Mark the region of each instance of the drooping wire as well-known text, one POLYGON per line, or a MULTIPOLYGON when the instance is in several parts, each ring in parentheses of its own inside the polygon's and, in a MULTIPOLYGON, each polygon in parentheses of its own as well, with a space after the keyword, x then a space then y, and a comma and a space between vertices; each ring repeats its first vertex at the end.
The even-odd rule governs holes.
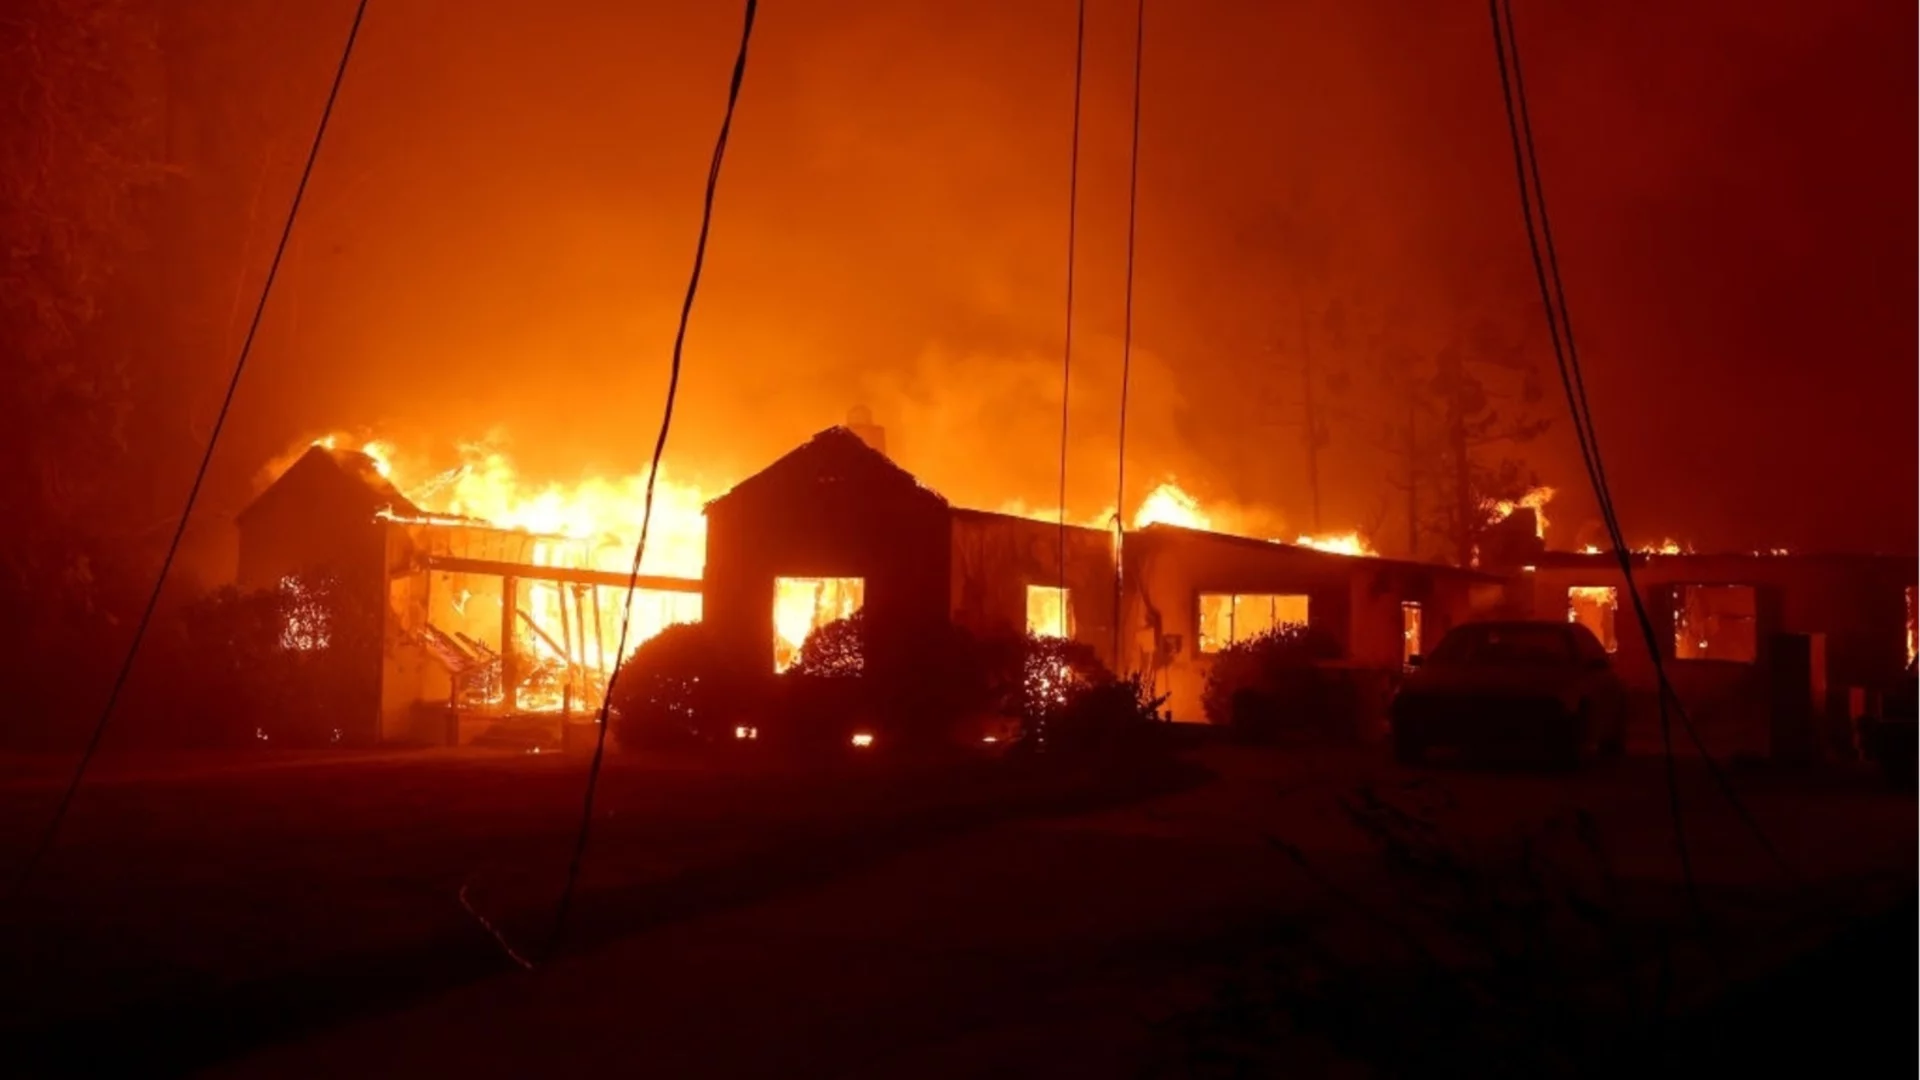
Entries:
POLYGON ((557 904, 548 955, 558 952, 590 836, 593 808, 606 747, 612 695, 625 655, 632 622, 632 609, 650 529, 657 480, 672 423, 682 367, 684 344, 704 265, 720 172, 745 74, 758 0, 746 0, 741 38, 732 71, 725 110, 714 148, 704 192, 701 221, 689 282, 685 292, 672 349, 665 403, 644 491, 641 526, 632 561, 613 670, 609 674, 597 717, 598 729, 583 799, 582 815, 560 898, 557 904))
POLYGON ((1683 818, 1672 739, 1672 725, 1675 714, 1728 802, 1767 854, 1789 878, 1796 876, 1725 777, 1689 719, 1667 673, 1660 638, 1633 578, 1632 553, 1626 542, 1606 478, 1577 351, 1563 281, 1559 269, 1530 120, 1519 53, 1509 0, 1489 0, 1489 9, 1529 248, 1546 316, 1557 367, 1568 402, 1581 455, 1654 668, 1658 685, 1660 720, 1670 810, 1675 826, 1676 848, 1691 904, 1697 917, 1702 915, 1683 818), (1534 203, 1539 204, 1536 229, 1534 203))
POLYGON ((40 840, 23 865, 8 893, 10 901, 23 893, 41 862, 51 849, 116 710, 152 622, 210 468, 211 463, 247 365, 323 144, 370 0, 358 0, 345 42, 251 320, 210 430, 208 439, 156 578, 110 690, 71 777, 40 840))
POLYGON ((1079 0, 1077 7, 1067 223, 1067 258, 1065 280, 1065 323, 1062 362, 1062 395, 1060 425, 1058 485, 1058 584, 1061 609, 1058 635, 1067 637, 1070 624, 1067 561, 1067 494, 1075 272, 1075 257, 1077 249, 1077 194, 1086 33, 1087 0, 1079 0))
MULTIPOLYGON (((1510 0, 1502 0, 1502 20, 1512 57, 1517 104, 1533 188, 1541 209, 1541 235, 1558 306, 1560 323, 1564 332, 1571 377, 1592 449, 1594 471, 1600 480, 1600 493, 1605 500, 1604 514, 1617 550, 1624 553, 1627 547, 1614 510, 1603 464, 1592 431, 1591 413, 1549 219, 1546 215, 1544 190, 1534 144, 1510 0)), ((1683 729, 1724 797, 1759 844, 1786 877, 1798 877, 1735 790, 1694 726, 1680 697, 1667 678, 1662 655, 1655 648, 1653 656, 1664 699, 1670 701, 1683 729)), ((1651 621, 1642 603, 1636 603, 1637 615, 1647 633, 1651 621)))
POLYGON ((1583 465, 1594 492, 1639 625, 1655 667, 1669 811, 1674 829, 1676 852, 1690 908, 1698 920, 1703 913, 1686 830, 1671 736, 1671 721, 1667 700, 1667 680, 1658 636, 1633 579, 1632 555, 1624 540, 1599 460, 1598 448, 1575 373, 1576 360, 1563 335, 1568 331, 1562 297, 1549 282, 1550 265, 1542 254, 1542 226, 1547 213, 1542 199, 1539 213, 1542 222, 1536 224, 1537 164, 1533 162, 1533 146, 1524 123, 1524 89, 1519 80, 1518 55, 1503 15, 1501 0, 1488 0, 1495 49, 1530 255, 1546 318, 1557 371, 1565 393, 1583 465))
POLYGON ((1141 92, 1146 0, 1137 0, 1135 45, 1133 59, 1133 91, 1129 164, 1128 223, 1125 259, 1124 313, 1121 374, 1118 409, 1114 586, 1113 651, 1115 670, 1119 671, 1122 641, 1121 609, 1124 586, 1126 444, 1134 313, 1135 257, 1137 226, 1139 157, 1141 125, 1141 92))

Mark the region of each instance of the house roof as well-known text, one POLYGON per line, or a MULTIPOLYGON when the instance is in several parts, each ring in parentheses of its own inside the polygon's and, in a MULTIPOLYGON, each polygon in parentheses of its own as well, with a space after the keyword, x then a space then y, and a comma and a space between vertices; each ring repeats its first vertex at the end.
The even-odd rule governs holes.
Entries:
POLYGON ((1353 555, 1326 551, 1302 545, 1215 532, 1162 523, 1156 523, 1131 531, 1135 535, 1161 536, 1170 539, 1189 538, 1228 543, 1268 551, 1287 551, 1330 565, 1392 569, 1414 572, 1445 574, 1460 578, 1493 583, 1508 581, 1508 576, 1443 564, 1394 559, 1373 555, 1353 555))
MULTIPOLYGON (((1712 563, 1753 562, 1769 565, 1789 565, 1797 563, 1826 563, 1877 564, 1913 566, 1916 560, 1911 556, 1870 553, 1843 553, 1791 552, 1780 554, 1761 552, 1683 552, 1677 553, 1635 552, 1630 555, 1632 565, 1637 568, 1656 563, 1700 566, 1712 563)), ((1618 560, 1613 552, 1584 552, 1546 551, 1528 562, 1535 569, 1618 569, 1618 560)))
MULTIPOLYGON (((970 508, 953 507, 952 511, 953 517, 990 524, 1014 524, 1031 528, 1058 529, 1061 525, 1056 521, 970 508)), ((1069 523, 1064 527, 1071 533, 1079 533, 1104 539, 1111 535, 1107 530, 1088 526, 1069 523)))
POLYGON ((911 491, 942 506, 949 505, 946 500, 846 427, 836 426, 824 430, 708 503, 709 508, 740 497, 775 488, 791 491, 805 487, 841 484, 911 491))
POLYGON ((356 450, 332 449, 316 445, 302 455, 236 516, 241 520, 293 492, 305 492, 308 499, 322 491, 363 507, 369 517, 383 510, 405 516, 418 516, 426 513, 410 500, 382 474, 373 458, 356 450))

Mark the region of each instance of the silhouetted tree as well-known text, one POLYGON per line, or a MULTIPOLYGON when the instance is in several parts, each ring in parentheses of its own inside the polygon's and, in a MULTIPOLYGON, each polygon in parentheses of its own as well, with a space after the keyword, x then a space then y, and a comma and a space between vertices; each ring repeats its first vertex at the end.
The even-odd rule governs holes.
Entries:
MULTIPOLYGON (((117 472, 129 456, 125 432, 131 404, 125 354, 87 339, 108 300, 115 277, 140 237, 138 195, 163 175, 155 11, 149 0, 16 0, 0 17, 0 191, 0 400, 7 401, 8 422, 0 427, 0 493, 11 513, 0 547, 0 605, 10 613, 0 644, 0 661, 26 674, 47 673, 49 655, 71 650, 113 616, 112 581, 122 559, 112 543, 125 526, 117 472)), ((42 681, 11 682, 17 695, 42 681)))
POLYGON ((1476 310, 1466 297, 1457 297, 1452 325, 1435 347, 1406 330, 1410 318, 1403 311, 1385 321, 1372 351, 1384 414, 1378 446, 1395 461, 1388 483, 1405 496, 1408 556, 1416 559, 1429 550, 1425 540, 1434 538, 1458 565, 1469 565, 1481 535, 1491 521, 1490 504, 1517 498, 1538 482, 1516 451, 1548 430, 1549 420, 1539 414, 1544 397, 1541 379, 1524 334, 1513 327, 1525 325, 1520 311, 1476 310))

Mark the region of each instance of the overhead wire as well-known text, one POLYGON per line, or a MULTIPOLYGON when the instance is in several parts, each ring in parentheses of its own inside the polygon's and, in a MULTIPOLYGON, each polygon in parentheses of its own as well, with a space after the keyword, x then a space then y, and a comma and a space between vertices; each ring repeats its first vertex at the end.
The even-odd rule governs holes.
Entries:
POLYGON ((1119 389, 1117 442, 1115 550, 1113 613, 1113 654, 1116 670, 1120 667, 1122 636, 1121 608, 1124 588, 1125 486, 1126 444, 1134 315, 1135 271, 1143 61, 1146 0, 1137 0, 1133 65, 1133 85, 1129 177, 1121 376, 1119 389))
POLYGON ((1058 594, 1060 606, 1059 637, 1069 636, 1070 618, 1067 563, 1067 490, 1076 252, 1077 248, 1077 198, 1086 34, 1087 0, 1079 0, 1077 7, 1069 176, 1064 329, 1059 454, 1058 503, 1058 594))
POLYGON ((1489 12, 1530 255, 1545 312, 1558 372, 1568 403, 1581 455, 1655 671, 1669 808, 1674 824, 1676 850, 1690 904, 1697 918, 1703 917, 1682 808, 1672 736, 1673 719, 1676 715, 1722 793, 1765 852, 1789 879, 1795 873, 1733 789, 1689 719, 1666 670, 1660 637, 1634 579, 1632 552, 1625 539, 1605 473, 1576 346, 1534 142, 1510 0, 1489 0, 1489 12))
MULTIPOLYGON (((1571 380, 1592 452, 1593 472, 1598 479, 1597 495, 1604 500, 1603 513, 1618 556, 1625 564, 1631 582, 1630 559, 1614 506, 1592 426, 1591 412, 1549 218, 1546 214, 1545 196, 1532 129, 1510 0, 1501 0, 1501 19, 1512 60, 1516 103, 1531 181, 1541 212, 1541 237, 1557 303, 1560 326, 1564 333, 1571 380)), ((1689 717, 1683 702, 1667 677, 1662 655, 1656 647, 1651 653, 1661 685, 1664 706, 1669 699, 1682 729, 1706 766, 1717 787, 1760 846, 1787 878, 1798 877, 1735 791, 1689 717)), ((1636 615, 1646 635, 1657 634, 1636 589, 1636 615)))
POLYGON ((326 98, 256 305, 174 530, 153 585, 103 706, 49 823, 9 889, 9 901, 23 893, 56 840, 123 695, 140 650, 148 634, 166 584, 181 547, 247 366, 334 112, 370 0, 358 0, 326 98))
POLYGON ((705 262, 719 177, 743 83, 757 11, 757 0, 746 0, 740 41, 731 74, 725 110, 713 150, 703 198, 701 221, 691 272, 682 303, 672 350, 665 402, 644 491, 640 529, 630 569, 613 670, 609 675, 597 716, 596 740, 583 798, 582 814, 555 915, 548 950, 549 957, 559 950, 589 841, 593 810, 607 742, 612 696, 625 656, 631 628, 633 605, 650 530, 657 480, 671 428, 683 364, 684 345, 705 262))

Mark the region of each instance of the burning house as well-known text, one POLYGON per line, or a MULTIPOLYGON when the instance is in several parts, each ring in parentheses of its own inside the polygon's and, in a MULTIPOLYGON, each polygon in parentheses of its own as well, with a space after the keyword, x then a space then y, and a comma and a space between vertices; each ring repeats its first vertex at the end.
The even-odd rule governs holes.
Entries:
MULTIPOLYGON (((1683 702, 1703 713, 1720 747, 1773 755, 1797 737, 1787 733, 1812 719, 1778 715, 1783 707, 1845 720, 1859 713, 1859 696, 1896 682, 1914 660, 1916 563, 1909 557, 1775 553, 1689 554, 1670 544, 1667 549, 1633 553, 1633 585, 1651 620, 1662 666, 1683 702)), ((1538 552, 1512 570, 1513 592, 1537 618, 1562 618, 1587 625, 1614 655, 1617 671, 1642 693, 1652 694, 1658 676, 1623 573, 1613 553, 1538 552)))
POLYGON ((1325 552, 1307 547, 1154 524, 1121 536, 1099 529, 951 506, 849 429, 827 430, 709 505, 707 614, 744 673, 777 671, 810 629, 866 605, 873 664, 910 664, 911 656, 886 654, 887 643, 922 640, 928 628, 951 622, 979 636, 1028 633, 1083 641, 1114 670, 1144 672, 1166 693, 1175 719, 1201 721, 1200 696, 1213 653, 1289 621, 1325 629, 1355 665, 1395 671, 1434 634, 1506 599, 1502 579, 1472 571, 1325 552))
MULTIPOLYGON (((1220 650, 1282 624, 1310 625, 1338 646, 1341 664, 1373 673, 1396 672, 1460 621, 1519 614, 1584 622, 1607 644, 1628 680, 1650 691, 1655 675, 1612 556, 1547 551, 1540 504, 1517 504, 1484 536, 1476 569, 1399 561, 1370 555, 1357 539, 1285 543, 1211 531, 1202 515, 1139 516, 1127 532, 953 506, 886 455, 883 430, 858 413, 847 426, 826 429, 715 499, 683 505, 663 538, 670 574, 651 562, 637 581, 628 650, 673 622, 706 621, 737 680, 767 680, 792 664, 813 629, 860 612, 868 624, 866 662, 874 672, 911 677, 918 647, 952 625, 983 637, 1032 633, 1080 640, 1116 671, 1145 674, 1179 721, 1201 721, 1206 678, 1220 650)), ((382 612, 380 661, 366 672, 366 737, 389 741, 466 741, 506 716, 588 713, 614 667, 629 583, 630 539, 516 519, 508 523, 428 510, 392 483, 376 456, 317 444, 296 460, 240 515, 240 585, 260 589, 323 572, 382 612)), ((1882 686, 1913 658, 1915 565, 1910 558, 1678 554, 1637 554, 1635 581, 1653 617, 1670 674, 1688 702, 1834 699, 1830 714, 1844 713, 1846 689, 1882 686)))
MULTIPOLYGON (((505 528, 484 521, 424 511, 388 480, 377 459, 363 452, 316 445, 296 460, 239 515, 238 585, 263 589, 312 576, 329 576, 368 610, 381 612, 378 669, 366 672, 371 718, 346 718, 348 731, 365 734, 353 741, 464 741, 502 717, 528 712, 566 713, 593 704, 612 669, 629 574, 595 568, 588 543, 576 537, 505 528)), ((701 618, 699 579, 648 575, 639 578, 633 609, 635 622, 647 628, 701 618)))

